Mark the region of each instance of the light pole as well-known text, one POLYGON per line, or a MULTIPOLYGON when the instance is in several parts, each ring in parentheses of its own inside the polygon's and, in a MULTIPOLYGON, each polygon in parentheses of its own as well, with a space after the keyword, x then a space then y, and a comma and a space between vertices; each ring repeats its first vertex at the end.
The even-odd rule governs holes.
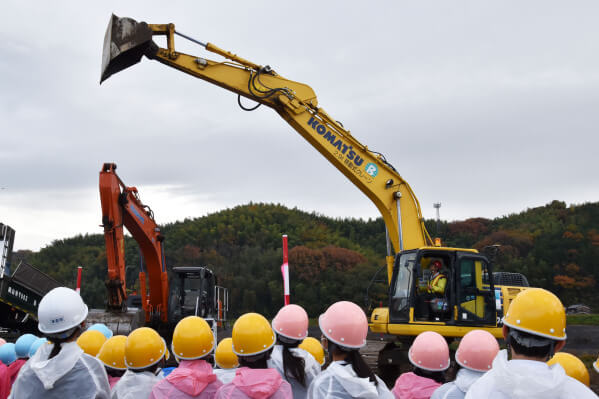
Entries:
POLYGON ((438 203, 434 203, 433 205, 436 210, 436 237, 440 237, 440 210, 441 204, 440 202, 438 203))

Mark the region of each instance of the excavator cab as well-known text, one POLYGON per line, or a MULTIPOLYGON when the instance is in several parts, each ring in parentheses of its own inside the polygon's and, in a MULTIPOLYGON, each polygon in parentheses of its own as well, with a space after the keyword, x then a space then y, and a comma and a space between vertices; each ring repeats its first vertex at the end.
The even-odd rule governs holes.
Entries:
POLYGON ((204 318, 213 318, 216 312, 215 297, 216 278, 213 272, 209 269, 204 267, 190 266, 173 267, 173 276, 171 280, 174 288, 171 293, 171 312, 172 320, 178 320, 191 315, 195 315, 204 318))
POLYGON ((382 332, 406 336, 414 336, 423 331, 429 330, 436 331, 445 336, 462 336, 472 327, 481 327, 494 330, 495 336, 500 334, 497 321, 496 297, 491 266, 486 257, 472 250, 432 247, 427 247, 414 250, 403 251, 396 256, 389 293, 389 308, 378 308, 373 311, 371 329, 376 332, 382 332), (436 282, 437 289, 431 289, 436 282))

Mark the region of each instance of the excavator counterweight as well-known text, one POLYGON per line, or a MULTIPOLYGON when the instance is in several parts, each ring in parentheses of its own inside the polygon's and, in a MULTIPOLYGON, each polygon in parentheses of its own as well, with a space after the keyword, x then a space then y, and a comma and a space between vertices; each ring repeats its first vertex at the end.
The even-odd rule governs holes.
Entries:
POLYGON ((130 18, 120 18, 113 14, 108 25, 105 36, 103 48, 101 76, 100 83, 112 75, 139 62, 152 41, 152 31, 145 22, 138 22, 130 18))

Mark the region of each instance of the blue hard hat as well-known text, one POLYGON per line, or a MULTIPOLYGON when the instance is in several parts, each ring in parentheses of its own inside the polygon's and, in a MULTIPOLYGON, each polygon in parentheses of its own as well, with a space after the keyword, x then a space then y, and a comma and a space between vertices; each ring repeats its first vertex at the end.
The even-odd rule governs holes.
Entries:
POLYGON ((29 355, 29 357, 32 357, 36 352, 39 348, 39 347, 48 342, 47 338, 43 337, 45 338, 39 338, 35 341, 32 344, 30 348, 29 355))
POLYGON ((6 365, 7 366, 14 362, 17 358, 17 356, 15 350, 15 344, 11 343, 7 343, 1 346, 0 347, 0 361, 6 365))
POLYGON ((113 336, 113 332, 104 324, 100 323, 96 323, 89 327, 88 330, 95 330, 99 331, 108 339, 109 339, 113 336))
POLYGON ((32 334, 24 334, 17 339, 15 343, 15 351, 18 358, 28 358, 30 350, 31 345, 39 338, 32 334))

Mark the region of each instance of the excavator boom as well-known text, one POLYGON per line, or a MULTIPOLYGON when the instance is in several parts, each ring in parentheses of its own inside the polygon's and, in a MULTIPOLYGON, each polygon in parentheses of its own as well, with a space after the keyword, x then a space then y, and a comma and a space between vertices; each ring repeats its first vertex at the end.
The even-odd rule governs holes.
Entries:
POLYGON ((338 122, 319 107, 316 95, 308 85, 283 78, 268 66, 261 66, 211 44, 193 40, 210 52, 228 59, 222 62, 178 52, 175 48, 175 35, 186 36, 176 31, 174 24, 150 24, 112 15, 105 37, 102 61, 101 82, 116 73, 139 62, 143 55, 176 69, 214 84, 273 109, 370 199, 380 211, 386 225, 388 236, 387 273, 390 282, 393 268, 392 247, 396 252, 434 244, 426 231, 418 201, 408 184, 386 160, 382 154, 369 150, 338 122), (151 38, 155 35, 167 36, 167 48, 160 48, 151 38))
POLYGON ((108 268, 108 278, 106 282, 108 293, 107 309, 126 311, 126 289, 125 268, 124 227, 129 231, 139 246, 145 262, 149 283, 150 295, 147 295, 146 284, 146 270, 141 270, 139 277, 142 305, 147 323, 155 318, 165 323, 167 318, 169 286, 163 248, 163 237, 158 226, 154 220, 152 211, 142 203, 135 187, 127 187, 115 173, 116 165, 112 163, 105 163, 100 172, 100 194, 102 209, 102 225, 104 229, 108 268))

